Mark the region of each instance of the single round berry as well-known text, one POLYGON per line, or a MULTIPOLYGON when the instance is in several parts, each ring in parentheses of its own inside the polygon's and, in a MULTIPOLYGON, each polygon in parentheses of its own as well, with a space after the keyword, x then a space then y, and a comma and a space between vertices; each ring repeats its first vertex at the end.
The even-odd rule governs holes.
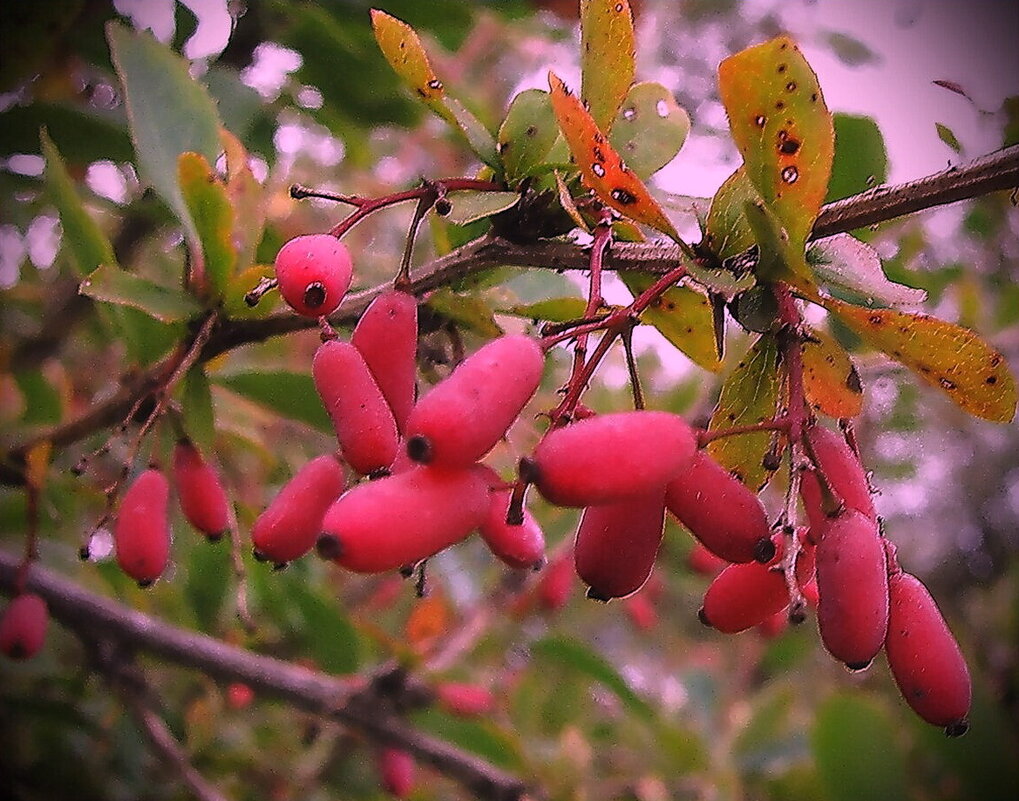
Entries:
POLYGON ((23 660, 31 658, 41 650, 44 644, 48 618, 47 604, 43 598, 35 593, 25 592, 12 599, 0 618, 0 651, 13 659, 23 660))
POLYGON ((337 308, 350 285, 352 277, 352 262, 349 252, 344 244, 330 234, 311 234, 297 237, 284 244, 277 255, 275 262, 276 276, 280 292, 289 305, 302 316, 317 317, 330 314, 337 308))

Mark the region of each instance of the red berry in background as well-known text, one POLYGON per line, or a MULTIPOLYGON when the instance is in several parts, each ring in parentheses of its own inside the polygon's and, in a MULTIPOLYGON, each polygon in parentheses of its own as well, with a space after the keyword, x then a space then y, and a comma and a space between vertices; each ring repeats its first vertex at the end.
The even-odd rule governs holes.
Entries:
POLYGON ((41 650, 44 644, 48 618, 48 610, 45 600, 35 593, 25 592, 13 598, 9 603, 0 618, 0 651, 10 658, 20 660, 32 658, 41 650))
POLYGON ((382 787, 396 798, 405 798, 412 792, 414 784, 415 762, 413 756, 409 753, 400 749, 387 747, 378 752, 378 766, 382 787))
POLYGON ((558 506, 587 506, 610 503, 650 492, 665 485, 689 466, 696 450, 696 436, 682 416, 658 411, 628 411, 594 416, 549 432, 536 448, 532 458, 521 460, 521 475, 534 483, 544 498, 558 506))
POLYGON ((326 512, 318 542, 318 555, 332 560, 352 571, 364 573, 383 572, 414 564, 464 539, 482 523, 489 511, 488 483, 482 472, 472 469, 450 470, 428 467, 419 467, 412 470, 358 485, 341 496, 326 512))
POLYGON ((574 557, 577 574, 589 587, 588 596, 603 601, 626 596, 636 592, 646 582, 652 571, 663 536, 665 507, 663 492, 659 491, 649 495, 636 496, 616 503, 589 507, 584 510, 576 535, 574 557))
POLYGON ((574 563, 572 550, 568 550, 549 562, 542 572, 537 588, 537 594, 539 605, 548 612, 557 612, 566 606, 573 588, 575 577, 574 563))
POLYGON ((358 349, 389 406, 399 432, 404 432, 407 419, 415 403, 418 325, 416 298, 408 293, 394 290, 383 293, 376 297, 361 316, 351 336, 351 343, 358 349))
MULTIPOLYGON (((777 533, 773 538, 776 545, 776 555, 767 565, 756 562, 730 565, 715 577, 705 594, 702 608, 699 613, 702 622, 725 633, 737 633, 762 623, 770 616, 784 609, 789 603, 789 594, 782 568, 783 536, 777 533)), ((807 543, 803 543, 803 548, 798 557, 795 574, 801 586, 811 579, 814 569, 814 548, 807 543)), ((800 532, 796 535, 802 539, 806 532, 800 532)))
POLYGON ((764 639, 773 639, 781 635, 789 627, 788 606, 770 615, 757 625, 757 630, 764 639))
POLYGON ((236 710, 240 710, 248 707, 254 699, 254 692, 248 684, 241 682, 232 682, 227 686, 226 699, 229 707, 236 710))
POLYGON ((435 386, 417 402, 408 419, 406 432, 408 453, 415 461, 442 467, 465 467, 475 462, 493 448, 506 433, 538 388, 544 368, 544 353, 535 339, 522 335, 505 335, 489 342, 457 366, 449 376, 435 386))
POLYGON ((477 717, 489 714, 495 708, 496 702, 495 697, 490 689, 475 684, 451 682, 446 682, 438 686, 436 691, 438 700, 444 709, 453 714, 464 717, 477 717))
POLYGON ((217 540, 230 528, 229 501, 217 471, 205 461, 196 447, 188 440, 181 440, 175 446, 173 456, 173 476, 182 510, 189 523, 212 540, 217 540))
POLYGON ((622 603, 626 613, 633 625, 641 631, 651 631, 658 625, 658 614, 654 603, 647 592, 642 591, 622 599, 622 603))
MULTIPOLYGON (((867 478, 859 459, 841 435, 819 425, 814 425, 806 433, 812 450, 834 494, 850 509, 855 510, 872 520, 876 520, 876 514, 867 478)), ((819 480, 812 470, 805 470, 801 476, 800 493, 812 532, 812 538, 818 534, 827 518, 823 506, 823 498, 819 480)))
POLYGON ((348 250, 344 244, 330 234, 312 234, 297 237, 284 244, 276 256, 275 264, 276 276, 281 295, 296 312, 304 316, 317 317, 330 314, 337 308, 350 285, 352 277, 352 261, 348 250))
POLYGON ((545 538, 540 524, 527 509, 523 509, 523 522, 517 526, 506 522, 508 508, 512 490, 506 489, 490 491, 488 512, 480 528, 479 533, 493 554, 510 567, 521 569, 535 568, 543 562, 545 554, 545 538))
POLYGON ((704 450, 699 450, 686 470, 669 482, 666 488, 666 503, 669 510, 708 550, 727 561, 737 563, 753 561, 763 547, 766 562, 773 554, 770 547, 770 529, 763 506, 755 493, 730 473, 704 450))
POLYGON ((399 438, 393 415, 379 387, 359 351, 350 343, 332 340, 323 343, 315 353, 312 368, 315 385, 332 422, 343 457, 357 472, 365 475, 390 466, 397 455, 399 438))
POLYGON ((284 485, 273 501, 254 523, 251 533, 253 546, 258 558, 278 563, 285 563, 303 556, 313 548, 322 527, 322 521, 326 511, 343 491, 345 482, 344 471, 337 459, 330 455, 324 455, 310 461, 300 469, 288 483, 284 485))
POLYGON ((687 555, 686 563, 688 568, 692 571, 708 577, 714 577, 731 563, 708 550, 700 542, 696 542, 687 555))
POLYGON ((853 671, 866 668, 882 647, 888 627, 889 602, 887 569, 884 549, 876 523, 855 510, 844 510, 840 515, 825 522, 816 549, 816 576, 819 599, 817 613, 818 626, 824 646, 832 656, 843 662, 853 671))
POLYGON ((123 571, 137 581, 140 586, 148 586, 161 576, 168 564, 171 538, 168 520, 169 483, 161 471, 150 467, 138 476, 125 493, 122 499, 114 528, 114 537, 117 561, 123 571))
POLYGON ((911 574, 900 572, 889 577, 890 613, 887 636, 884 644, 891 672, 904 699, 921 718, 934 725, 944 727, 950 736, 958 736, 966 732, 972 692, 969 671, 960 649, 930 593, 921 581, 911 574))

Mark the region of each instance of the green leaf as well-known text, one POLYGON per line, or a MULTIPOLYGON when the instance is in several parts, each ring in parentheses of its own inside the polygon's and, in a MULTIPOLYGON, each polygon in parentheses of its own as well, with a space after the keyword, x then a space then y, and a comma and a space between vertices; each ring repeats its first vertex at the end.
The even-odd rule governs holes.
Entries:
POLYGON ((414 715, 413 721, 415 725, 447 742, 462 748, 508 770, 521 770, 524 766, 524 751, 518 738, 508 731, 498 726, 491 720, 473 720, 458 718, 434 709, 430 709, 414 715))
POLYGON ((258 370, 258 371, 217 374, 212 377, 213 382, 274 411, 325 432, 333 432, 331 422, 316 391, 310 372, 294 372, 282 370, 258 370))
POLYGON ((443 288, 433 293, 428 299, 426 305, 443 316, 460 324, 486 338, 498 337, 503 331, 494 320, 492 308, 477 296, 460 295, 443 288))
POLYGON ((870 117, 836 113, 834 117, 835 147, 832 171, 825 202, 829 202, 847 197, 884 183, 888 176, 888 159, 883 137, 877 123, 870 117))
POLYGON ((480 219, 492 216, 513 207, 520 199, 520 193, 507 191, 495 192, 471 191, 457 191, 449 194, 448 198, 451 203, 451 210, 447 217, 449 221, 457 225, 465 225, 480 219))
POLYGON ((106 28, 114 65, 124 89, 131 136, 135 148, 140 177, 144 183, 153 187, 174 212, 182 224, 187 240, 194 247, 201 247, 195 223, 178 182, 178 158, 184 152, 196 152, 213 164, 219 151, 219 120, 215 106, 206 89, 190 77, 186 61, 158 42, 148 32, 135 32, 112 20, 106 28))
POLYGON ((15 153, 40 153, 39 129, 44 127, 65 159, 75 165, 85 165, 98 160, 106 159, 116 162, 133 161, 134 153, 125 122, 112 113, 80 108, 67 104, 36 101, 27 106, 15 106, 3 112, 0 128, 0 156, 8 156, 15 153))
POLYGON ((939 139, 957 153, 961 153, 962 147, 954 132, 948 127, 941 123, 935 123, 936 129, 939 139))
POLYGON ((63 405, 60 393, 38 369, 18 372, 13 375, 23 399, 24 412, 19 421, 25 425, 47 425, 59 423, 63 413, 63 405))
POLYGON ((482 162, 497 171, 501 170, 502 164, 498 151, 495 138, 482 122, 457 99, 447 96, 444 104, 452 115, 458 130, 463 136, 469 146, 482 162))
POLYGON ((807 253, 808 262, 816 278, 843 299, 867 306, 880 305, 895 306, 921 304, 926 298, 926 291, 891 282, 884 273, 878 253, 873 247, 847 234, 838 234, 815 243, 807 253))
POLYGON ((580 0, 582 96, 587 103, 594 121, 603 132, 607 134, 625 97, 633 82, 635 74, 635 40, 632 14, 628 0, 580 0))
POLYGON ((531 647, 531 653, 533 657, 559 664, 599 682, 612 692, 626 707, 632 713, 647 721, 656 717, 652 707, 635 693, 613 666, 580 641, 563 636, 548 636, 534 643, 531 647))
POLYGON ((827 191, 834 153, 834 131, 832 119, 825 104, 816 76, 792 39, 782 36, 724 59, 719 68, 720 94, 729 118, 733 138, 744 159, 747 176, 765 203, 775 214, 787 232, 792 248, 802 250, 827 191))
POLYGON ((894 725, 886 711, 861 693, 845 692, 830 697, 820 707, 810 736, 818 772, 831 801, 882 801, 908 798, 906 782, 907 771, 904 755, 897 739, 894 725))
POLYGON ((171 289, 155 283, 150 280, 112 266, 103 265, 83 279, 79 287, 79 292, 94 299, 139 310, 161 322, 175 322, 187 320, 197 314, 201 309, 192 298, 178 289, 171 289))
POLYGON ((674 96, 666 87, 654 82, 642 82, 632 86, 625 98, 613 125, 609 139, 626 164, 638 177, 645 180, 673 160, 685 142, 690 130, 690 120, 688 114, 676 101, 674 96))
POLYGON ((39 134, 42 154, 46 162, 44 178, 48 196, 58 210, 63 231, 63 241, 71 255, 79 276, 84 276, 103 265, 116 266, 116 261, 110 241, 85 208, 60 154, 44 129, 39 134))
MULTIPOLYGON (((708 426, 709 431, 754 424, 773 418, 776 413, 781 382, 778 367, 779 350, 775 337, 763 334, 754 344, 723 383, 719 399, 708 426)), ((762 460, 770 445, 772 433, 765 431, 752 434, 728 437, 713 441, 707 446, 711 455, 752 489, 757 492, 770 479, 770 473, 763 467, 762 460)))
POLYGON ((192 249, 191 274, 200 277, 200 284, 209 284, 214 298, 223 298, 237 262, 237 254, 233 243, 234 213, 225 184, 201 154, 189 152, 181 154, 178 160, 178 178, 184 201, 195 223, 198 238, 197 247, 192 249))
POLYGON ((538 89, 528 89, 516 95, 513 99, 498 133, 497 142, 504 171, 509 180, 521 179, 543 162, 560 134, 548 93, 538 89))
POLYGON ((287 580, 287 594, 295 603, 303 622, 298 631, 302 636, 305 650, 322 671, 337 674, 349 674, 356 671, 360 662, 360 645, 357 632, 334 599, 327 600, 311 592, 304 580, 287 580))
POLYGON ((213 407, 210 386, 203 366, 199 365, 189 370, 181 383, 181 402, 184 428, 189 438, 204 452, 211 452, 215 437, 215 413, 213 407))
POLYGON ((791 243, 788 233, 772 210, 761 201, 745 202, 743 210, 744 214, 754 233, 759 249, 757 266, 754 271, 758 277, 768 280, 781 279, 800 286, 807 285, 814 289, 812 274, 806 260, 802 244, 791 243))
POLYGON ((889 309, 865 309, 827 297, 823 303, 838 319, 871 346, 884 352, 910 369, 926 382, 946 393, 957 405, 974 416, 995 422, 1010 422, 1015 414, 1017 399, 1016 382, 1003 356, 970 330, 926 315, 905 313, 889 309))
POLYGON ((713 196, 706 221, 706 243, 723 260, 738 256, 755 244, 754 233, 744 213, 744 204, 759 200, 759 196, 747 177, 745 169, 742 165, 726 179, 713 196))
MULTIPOLYGON (((193 611, 197 624, 202 631, 211 632, 215 629, 222 606, 230 586, 230 562, 229 537, 222 541, 214 543, 198 540, 192 544, 187 566, 184 594, 193 611)), ((187 532, 195 536, 193 532, 187 532)))
POLYGON ((508 314, 528 319, 552 322, 565 322, 575 320, 583 317, 587 305, 584 299, 576 297, 559 297, 540 301, 529 304, 517 305, 498 309, 500 313, 508 314))
POLYGON ((811 330, 809 337, 802 342, 803 386, 807 400, 815 410, 834 418, 849 418, 858 416, 862 411, 863 388, 860 376, 849 355, 831 334, 820 330, 811 330))
MULTIPOLYGON (((706 295, 685 286, 675 286, 668 289, 641 314, 641 321, 654 326, 674 346, 703 368, 716 373, 721 367, 721 361, 717 352, 713 328, 713 318, 711 302, 706 295)), ((620 277, 631 293, 635 297, 654 283, 657 277, 637 272, 620 272, 620 277)))

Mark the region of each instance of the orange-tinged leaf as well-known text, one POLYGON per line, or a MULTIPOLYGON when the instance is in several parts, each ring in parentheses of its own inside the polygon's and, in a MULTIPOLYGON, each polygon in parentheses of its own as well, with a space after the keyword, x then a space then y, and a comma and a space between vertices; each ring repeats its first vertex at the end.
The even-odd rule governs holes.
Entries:
POLYGON ((601 131, 608 133, 635 76, 635 41, 632 15, 628 0, 580 0, 582 96, 587 103, 592 117, 601 131))
POLYGON ((248 154, 240 140, 226 129, 221 127, 220 135, 226 158, 226 186, 227 194, 234 211, 233 240, 237 253, 237 270, 245 270, 251 266, 255 258, 257 247, 262 238, 266 215, 266 202, 264 189, 254 176, 248 162, 248 154))
POLYGON ((430 107, 441 115, 453 121, 443 103, 444 93, 443 85, 433 70, 425 50, 416 31, 411 26, 379 9, 371 9, 370 14, 375 38, 385 57, 399 77, 430 107))
MULTIPOLYGON (((779 352, 775 336, 763 335, 756 342, 723 383, 718 403, 709 422, 709 431, 756 424, 775 417, 781 382, 777 364, 779 352)), ((763 466, 763 459, 770 445, 772 434, 766 431, 727 437, 713 441, 706 447, 713 457, 756 492, 769 480, 770 474, 763 466)))
POLYGON ((553 106, 558 122, 585 183, 592 188, 603 202, 631 219, 657 229, 678 240, 679 236, 671 222, 640 179, 623 163, 580 100, 570 92, 558 76, 550 71, 549 78, 553 106))
POLYGON ((806 397, 813 409, 831 417, 840 418, 856 417, 862 410, 863 388, 859 374, 849 355, 829 332, 814 329, 802 345, 803 380, 806 397))
POLYGON ((420 600, 416 603, 407 621, 405 628, 405 634, 408 641, 417 648, 425 648, 432 641, 444 633, 450 625, 450 613, 446 602, 440 592, 420 600))
POLYGON ((49 440, 42 440, 31 447, 25 455, 25 482, 32 490, 40 491, 44 485, 54 444, 49 440))
POLYGON ((802 249, 826 194, 834 153, 834 126, 815 74, 791 38, 782 36, 736 54, 723 61, 719 67, 720 94, 729 118, 733 138, 744 159, 747 176, 764 201, 775 213, 787 231, 792 245, 802 249))
POLYGON ((871 346, 882 351, 910 369, 927 382, 943 391, 960 407, 974 416, 994 422, 1010 422, 1015 415, 1017 400, 1016 382, 1003 356, 969 329, 922 314, 911 314, 889 309, 865 309, 827 297, 824 301, 826 308, 871 346))

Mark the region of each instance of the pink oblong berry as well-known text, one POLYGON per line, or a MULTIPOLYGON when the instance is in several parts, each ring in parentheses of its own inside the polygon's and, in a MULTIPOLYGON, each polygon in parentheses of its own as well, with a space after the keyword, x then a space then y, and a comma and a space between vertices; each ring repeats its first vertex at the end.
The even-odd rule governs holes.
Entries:
POLYGON ((319 554, 354 572, 369 573, 385 572, 418 562, 464 539, 482 523, 488 513, 488 483, 481 472, 473 469, 451 470, 429 467, 419 467, 412 470, 358 485, 341 496, 326 512, 318 545, 319 554))
MULTIPOLYGON (((876 514, 867 478, 859 459, 841 435, 820 425, 813 425, 806 433, 810 448, 837 499, 843 502, 847 508, 857 511, 872 520, 876 520, 876 514)), ((801 477, 800 493, 812 532, 815 537, 821 529, 827 518, 823 508, 823 497, 819 480, 812 470, 805 470, 801 477)))
POLYGON ((114 537, 117 561, 122 570, 138 582, 140 586, 148 586, 161 576, 168 564, 171 538, 168 519, 169 482, 160 470, 151 467, 139 475, 125 493, 122 499, 114 528, 114 537))
POLYGON ((544 353, 535 339, 522 335, 505 335, 490 341, 455 368, 451 374, 418 400, 408 419, 406 431, 408 452, 415 461, 444 467, 465 467, 475 462, 495 446, 506 433, 538 388, 544 370, 544 353))
POLYGON ((0 651, 12 659, 22 660, 32 658, 41 650, 44 644, 48 620, 48 609, 45 600, 37 594, 30 592, 23 592, 12 599, 0 618, 0 651))
POLYGON ((329 234, 312 234, 295 237, 283 245, 275 259, 276 278, 281 295, 294 310, 303 316, 316 317, 330 314, 337 308, 350 285, 352 277, 352 261, 348 250, 344 244, 329 234))
POLYGON ((396 798, 405 798, 409 796, 414 786, 415 760, 411 754, 401 749, 385 747, 378 754, 378 765, 382 787, 396 798))
POLYGON ((494 555, 510 567, 521 569, 536 567, 543 562, 545 553, 545 538, 540 524, 527 509, 523 509, 523 523, 516 525, 507 523, 507 514, 511 493, 510 489, 491 491, 488 512, 479 529, 480 535, 494 555))
POLYGON ((848 509, 823 524, 816 550, 816 576, 818 595, 817 621, 823 644, 830 654, 853 670, 861 670, 868 666, 883 645, 888 627, 889 604, 886 556, 876 523, 855 510, 848 509))
POLYGON ((920 580, 908 573, 900 572, 889 577, 890 613, 887 636, 884 644, 890 669, 903 698, 918 715, 932 725, 944 727, 949 735, 958 736, 966 731, 972 691, 969 671, 959 646, 930 593, 920 580))
MULTIPOLYGON (((730 473, 704 450, 699 450, 686 470, 669 482, 666 488, 666 503, 669 510, 710 552, 730 562, 739 563, 753 561, 762 548, 770 543, 770 529, 763 506, 755 493, 730 473)), ((772 555, 771 548, 766 548, 765 561, 772 555)))
POLYGON ((479 717, 489 713, 496 707, 496 698, 492 691, 482 686, 476 684, 453 682, 446 682, 439 685, 436 690, 437 696, 440 703, 445 710, 453 714, 464 717, 479 717))
POLYGON ((615 503, 588 507, 584 510, 576 535, 574 556, 577 574, 589 586, 588 597, 604 601, 629 595, 640 589, 651 574, 663 536, 665 507, 662 490, 648 495, 636 496, 615 503))
POLYGON ((393 290, 378 295, 362 314, 351 336, 351 343, 358 349, 391 409, 398 431, 402 433, 415 402, 416 388, 416 362, 418 330, 417 299, 409 293, 393 290))
POLYGON ((188 521, 211 540, 218 540, 230 527, 229 502, 218 473, 202 456, 190 440, 181 440, 175 446, 173 456, 173 475, 181 508, 188 521))
POLYGON ((571 548, 550 561, 542 571, 540 579, 536 589, 536 593, 539 604, 543 609, 549 612, 557 612, 566 606, 573 588, 576 574, 571 548))
POLYGON ((535 450, 532 458, 521 461, 521 474, 533 482, 544 498, 558 506, 589 506, 610 503, 661 489, 690 465, 696 450, 696 437, 690 426, 679 415, 658 411, 628 411, 594 416, 549 432, 535 450))
POLYGON ((312 369, 315 386, 331 419, 343 457, 357 472, 366 475, 390 466, 396 457, 399 439, 395 422, 389 406, 359 351, 349 343, 330 339, 317 349, 313 360, 312 369))
POLYGON ((301 557, 312 549, 320 532, 325 512, 343 491, 345 482, 344 471, 337 459, 330 455, 323 455, 308 462, 285 484, 272 502, 254 523, 251 533, 252 541, 257 557, 277 563, 285 563, 301 557))

